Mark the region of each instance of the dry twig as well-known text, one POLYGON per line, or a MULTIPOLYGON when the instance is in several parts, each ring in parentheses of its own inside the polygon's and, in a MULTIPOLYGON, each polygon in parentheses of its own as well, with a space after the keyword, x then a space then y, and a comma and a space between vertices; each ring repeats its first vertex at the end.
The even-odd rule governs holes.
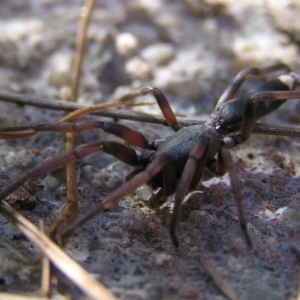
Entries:
POLYGON ((207 260, 203 257, 199 255, 199 261, 202 266, 207 273, 212 279, 218 288, 231 300, 242 300, 242 298, 235 292, 227 281, 218 274, 213 266, 209 264, 207 260))
MULTIPOLYGON (((76 50, 75 63, 72 80, 72 93, 71 102, 77 102, 78 93, 83 59, 84 55, 87 28, 89 23, 94 5, 94 0, 85 0, 85 3, 83 7, 78 30, 77 37, 76 50)), ((61 223, 62 227, 74 222, 77 218, 79 213, 78 202, 78 190, 76 172, 76 168, 75 163, 71 163, 67 165, 67 195, 68 203, 62 214, 62 221, 59 220, 57 224, 61 223)), ((75 133, 67 133, 67 139, 66 148, 67 152, 72 152, 75 148, 75 133)), ((54 230, 60 229, 60 225, 59 226, 54 230)))

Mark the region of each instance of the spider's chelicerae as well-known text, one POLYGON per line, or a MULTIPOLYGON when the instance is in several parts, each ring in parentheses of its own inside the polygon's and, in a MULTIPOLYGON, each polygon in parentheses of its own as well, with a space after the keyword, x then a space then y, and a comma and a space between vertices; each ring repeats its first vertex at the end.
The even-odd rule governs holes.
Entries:
MULTIPOLYGON (((69 163, 80 159, 94 152, 105 152, 130 165, 135 166, 134 170, 128 175, 124 184, 107 196, 105 200, 63 232, 61 237, 68 237, 77 227, 82 225, 92 218, 115 205, 127 195, 143 184, 148 183, 157 190, 149 200, 148 204, 152 208, 156 208, 166 202, 168 196, 174 194, 174 205, 170 228, 170 234, 175 247, 180 246, 176 234, 176 228, 182 202, 186 194, 197 187, 205 167, 218 175, 223 175, 228 171, 234 196, 237 202, 240 225, 245 237, 248 247, 253 247, 248 232, 242 202, 241 190, 229 149, 246 141, 253 131, 257 132, 289 136, 300 136, 299 130, 291 128, 256 124, 257 120, 277 109, 288 99, 300 98, 300 92, 294 91, 300 80, 299 76, 293 73, 280 76, 239 97, 234 98, 236 92, 249 75, 259 76, 279 70, 288 69, 285 65, 279 64, 264 69, 248 68, 238 73, 233 82, 221 96, 210 118, 205 124, 183 127, 177 119, 163 93, 155 87, 147 87, 123 96, 121 100, 126 100, 151 93, 155 98, 169 126, 176 132, 165 140, 149 140, 141 133, 118 123, 97 121, 72 123, 40 124, 15 127, 15 131, 27 129, 33 129, 39 131, 52 131, 75 132, 98 128, 117 136, 134 145, 144 149, 143 154, 137 154, 134 149, 117 142, 109 141, 96 142, 79 147, 73 152, 48 161, 28 171, 2 190, 0 196, 2 200, 26 181, 65 166, 69 163)), ((0 211, 4 209, 3 203, 0 203, 0 211)))

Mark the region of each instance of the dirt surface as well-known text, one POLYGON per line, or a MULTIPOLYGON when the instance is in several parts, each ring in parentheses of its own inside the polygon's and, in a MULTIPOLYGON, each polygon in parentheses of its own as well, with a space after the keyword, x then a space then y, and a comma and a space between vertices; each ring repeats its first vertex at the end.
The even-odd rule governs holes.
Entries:
MULTIPOLYGON (((183 207, 178 232, 180 248, 175 250, 169 237, 169 225, 172 203, 172 199, 159 211, 152 211, 143 203, 153 192, 144 186, 125 199, 115 208, 99 216, 75 233, 67 248, 67 253, 104 284, 120 299, 226 299, 199 263, 198 257, 200 253, 243 299, 297 299, 299 284, 300 229, 299 174, 299 138, 253 135, 246 144, 231 150, 241 183, 249 231, 255 247, 252 253, 248 253, 239 225, 237 212, 227 175, 204 182, 206 189, 192 194, 183 207)), ((177 115, 206 121, 213 109, 218 98, 240 69, 251 66, 264 67, 282 61, 300 75, 299 52, 300 40, 299 1, 240 1, 191 1, 98 0, 96 4, 88 34, 88 42, 80 90, 79 103, 88 105, 114 100, 127 91, 147 85, 155 85, 164 91, 177 115)), ((67 99, 70 95, 70 80, 81 1, 45 0, 20 1, 9 0, 1 2, 0 63, 0 90, 36 95, 45 98, 67 99)), ((40 287, 41 266, 40 252, 26 237, 0 216, 0 292, 36 294, 40 287)), ((64 152, 64 134, 40 133, 29 139, 0 141, 0 182, 3 188, 12 179, 32 167, 64 152)), ((109 156, 100 154, 91 156, 78 163, 81 214, 89 211, 111 191, 121 185, 131 168, 109 156)), ((35 181, 45 187, 34 186, 39 203, 32 209, 21 212, 36 224, 43 218, 47 227, 55 220, 67 200, 64 172, 58 171, 35 181)), ((5 103, 0 101, 0 115, 4 125, 11 125, 53 121, 66 113, 5 103)), ((290 101, 264 121, 281 125, 298 126, 300 101, 290 101)), ((166 138, 173 132, 163 126, 121 120, 121 122, 141 131, 150 139, 166 138)), ((56 288, 55 296, 69 294, 75 299, 85 299, 84 295, 62 278, 56 288)), ((92 131, 77 136, 77 144, 116 138, 98 131, 92 131)), ((261 79, 253 79, 244 84, 241 93, 260 85, 261 79)), ((152 105, 135 110, 159 115, 158 106, 152 105)))

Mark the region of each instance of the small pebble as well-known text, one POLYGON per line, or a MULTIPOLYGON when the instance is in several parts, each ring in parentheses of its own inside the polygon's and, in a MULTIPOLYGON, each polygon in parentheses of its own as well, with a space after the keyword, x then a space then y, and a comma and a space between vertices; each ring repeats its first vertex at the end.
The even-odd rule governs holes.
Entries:
POLYGON ((155 265, 158 266, 169 266, 173 265, 174 261, 173 257, 170 255, 166 253, 160 253, 155 256, 155 265))
POLYGON ((125 70, 128 75, 133 79, 145 79, 151 76, 151 71, 152 71, 149 65, 139 57, 135 56, 127 61, 125 65, 125 70))
POLYGON ((119 181, 109 172, 105 169, 102 169, 92 175, 94 175, 92 182, 92 185, 96 187, 106 188, 107 189, 111 189, 115 187, 118 183, 119 181))
POLYGON ((139 208, 132 208, 129 210, 125 210, 123 213, 124 218, 126 223, 126 227, 127 229, 135 232, 136 233, 144 232, 146 224, 145 221, 145 213, 139 208))
POLYGON ((145 200, 145 201, 149 199, 152 196, 153 192, 151 188, 147 185, 142 185, 144 186, 139 187, 135 192, 139 199, 145 200))
POLYGON ((150 13, 159 11, 163 8, 164 4, 162 0, 154 0, 150 1, 146 0, 137 0, 137 6, 138 6, 144 10, 150 13))
POLYGON ((17 165, 22 167, 23 168, 28 168, 32 165, 33 159, 31 153, 25 150, 20 150, 19 152, 9 151, 5 156, 5 162, 9 165, 17 165))
POLYGON ((116 39, 115 43, 117 51, 121 56, 126 57, 133 55, 136 51, 138 47, 138 43, 139 44, 137 39, 133 34, 126 32, 119 34, 116 38, 116 39))
POLYGON ((167 63, 174 58, 175 54, 175 50, 173 46, 171 44, 163 43, 159 43, 157 44, 151 45, 145 48, 140 52, 140 56, 145 60, 149 62, 153 63, 157 65, 162 65, 167 63))
POLYGON ((74 53, 64 51, 62 52, 58 52, 49 58, 48 63, 48 67, 45 76, 48 83, 48 84, 56 86, 70 85, 70 78, 72 70, 73 54, 74 53))
POLYGON ((202 87, 196 79, 196 78, 190 75, 183 74, 179 74, 176 76, 170 77, 168 83, 166 87, 167 90, 181 98, 187 98, 194 99, 196 100, 200 98, 202 94, 202 87))

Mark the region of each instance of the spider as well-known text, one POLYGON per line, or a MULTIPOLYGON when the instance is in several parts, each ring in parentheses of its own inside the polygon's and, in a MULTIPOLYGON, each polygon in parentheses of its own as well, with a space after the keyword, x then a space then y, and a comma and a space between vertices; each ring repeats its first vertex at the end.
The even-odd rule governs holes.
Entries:
POLYGON ((177 119, 165 96, 157 87, 147 87, 124 95, 121 100, 124 101, 148 94, 152 94, 156 100, 168 125, 174 130, 174 134, 164 140, 149 140, 140 132, 118 123, 100 121, 71 123, 65 122, 53 124, 49 123, 13 127, 8 129, 3 127, 1 131, 15 131, 29 129, 40 131, 79 132, 86 130, 99 128, 145 150, 139 155, 133 148, 114 141, 101 141, 77 147, 75 151, 50 160, 26 172, 6 187, 0 193, 1 201, 26 181, 63 167, 69 163, 80 159, 94 152, 105 152, 117 158, 127 164, 135 167, 134 171, 127 175, 125 183, 110 194, 92 210, 62 232, 61 238, 67 238, 76 229, 98 214, 107 210, 116 204, 143 184, 147 183, 157 190, 151 197, 148 202, 149 207, 156 208, 165 203, 168 197, 174 194, 174 206, 170 226, 170 236, 175 247, 179 246, 176 230, 182 203, 185 196, 188 192, 197 188, 205 168, 209 169, 217 176, 221 176, 228 172, 233 193, 238 208, 239 222, 248 247, 252 249, 252 242, 248 233, 246 220, 243 208, 240 184, 236 174, 234 164, 229 149, 245 142, 253 132, 292 136, 300 136, 297 129, 255 124, 257 120, 274 111, 288 99, 300 98, 300 92, 294 91, 296 87, 300 82, 300 77, 293 73, 280 76, 239 97, 233 98, 242 84, 249 76, 262 76, 268 73, 283 70, 289 71, 288 67, 282 64, 278 64, 265 68, 247 68, 238 73, 232 83, 221 96, 209 120, 203 124, 184 127, 177 119))

